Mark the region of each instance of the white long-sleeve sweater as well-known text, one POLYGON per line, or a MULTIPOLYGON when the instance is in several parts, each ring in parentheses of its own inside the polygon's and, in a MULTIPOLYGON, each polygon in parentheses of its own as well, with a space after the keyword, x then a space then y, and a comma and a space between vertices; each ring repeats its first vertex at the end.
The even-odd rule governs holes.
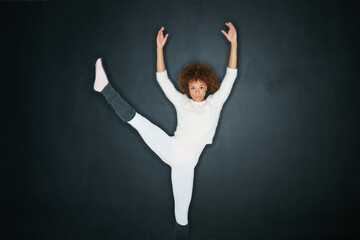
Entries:
POLYGON ((237 69, 227 68, 225 76, 218 91, 213 94, 208 96, 207 99, 201 102, 196 102, 188 98, 186 94, 183 94, 176 90, 176 89, 169 78, 166 70, 163 72, 156 72, 156 77, 159 84, 165 94, 175 107, 177 114, 177 127, 175 133, 174 132, 175 139, 185 144, 211 144, 214 136, 219 119, 221 110, 231 91, 234 82, 237 76, 237 69))

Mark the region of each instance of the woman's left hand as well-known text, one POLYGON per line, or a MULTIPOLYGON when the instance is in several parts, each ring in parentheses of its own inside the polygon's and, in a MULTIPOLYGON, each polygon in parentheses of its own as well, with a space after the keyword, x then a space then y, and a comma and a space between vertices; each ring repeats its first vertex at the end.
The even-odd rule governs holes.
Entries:
POLYGON ((228 33, 227 33, 223 30, 220 31, 225 35, 229 42, 234 43, 236 43, 237 39, 237 35, 236 30, 232 23, 230 22, 226 23, 226 24, 229 28, 228 33))

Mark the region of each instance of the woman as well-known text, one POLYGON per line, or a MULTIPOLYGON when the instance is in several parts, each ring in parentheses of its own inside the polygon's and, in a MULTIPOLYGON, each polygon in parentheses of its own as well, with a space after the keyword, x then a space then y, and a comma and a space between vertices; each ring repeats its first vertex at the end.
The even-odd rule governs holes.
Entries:
POLYGON ((221 31, 231 44, 230 58, 225 77, 220 85, 215 73, 205 64, 190 64, 183 69, 179 77, 179 87, 183 94, 177 91, 168 77, 163 56, 163 49, 168 37, 168 33, 164 38, 163 27, 159 30, 157 37, 157 70, 156 75, 157 81, 167 97, 175 107, 177 112, 177 128, 173 136, 168 136, 165 132, 135 111, 112 87, 108 81, 100 58, 96 63, 96 73, 94 89, 103 94, 108 103, 113 107, 116 113, 123 121, 128 123, 136 129, 149 147, 167 164, 171 167, 171 177, 175 206, 175 239, 188 239, 188 211, 192 195, 194 171, 201 153, 206 145, 212 143, 222 107, 230 93, 232 87, 237 75, 237 32, 231 22, 225 24, 229 27, 228 33, 221 31), (206 99, 205 96, 208 90, 210 94, 206 99))

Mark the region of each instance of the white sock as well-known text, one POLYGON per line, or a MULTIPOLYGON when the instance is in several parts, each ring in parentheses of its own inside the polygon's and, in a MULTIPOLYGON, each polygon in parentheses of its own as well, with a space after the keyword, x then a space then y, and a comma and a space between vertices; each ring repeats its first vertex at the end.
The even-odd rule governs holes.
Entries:
POLYGON ((95 66, 96 68, 96 73, 94 85, 94 90, 100 92, 101 92, 108 83, 108 79, 107 78, 104 70, 102 65, 102 61, 100 57, 96 62, 95 66))

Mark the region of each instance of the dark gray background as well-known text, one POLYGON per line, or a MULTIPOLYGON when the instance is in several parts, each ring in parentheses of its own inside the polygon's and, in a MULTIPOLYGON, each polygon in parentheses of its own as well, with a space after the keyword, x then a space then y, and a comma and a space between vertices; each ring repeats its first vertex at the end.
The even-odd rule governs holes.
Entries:
POLYGON ((228 29, 224 22, 232 21, 238 32, 238 77, 222 113, 213 144, 205 149, 196 168, 194 190, 189 216, 191 240, 214 239, 219 240, 252 239, 353 239, 359 236, 359 112, 359 1, 152 1, 138 0, 105 4, 100 2, 35 2, 0 3, 1 47, 1 143, 3 155, 1 162, 1 239, 172 239, 174 220, 170 170, 146 145, 135 130, 120 120, 102 96, 93 90, 94 64, 98 57, 102 57, 110 82, 138 111, 170 134, 176 129, 176 112, 156 82, 156 34, 162 25, 170 35, 164 50, 167 69, 174 85, 182 68, 192 61, 204 62, 213 67, 220 79, 224 76, 231 46, 220 31, 228 29))

